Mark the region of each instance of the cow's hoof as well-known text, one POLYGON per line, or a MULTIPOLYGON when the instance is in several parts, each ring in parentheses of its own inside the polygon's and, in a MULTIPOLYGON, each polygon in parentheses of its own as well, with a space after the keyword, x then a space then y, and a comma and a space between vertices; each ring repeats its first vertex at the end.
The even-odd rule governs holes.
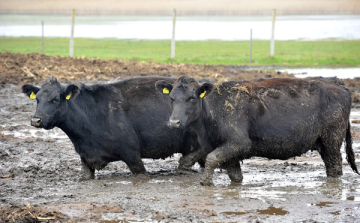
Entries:
POLYGON ((327 177, 336 178, 341 177, 343 174, 342 170, 342 166, 335 166, 331 168, 327 167, 329 168, 326 169, 327 177))
POLYGON ((242 183, 242 179, 234 179, 236 180, 232 179, 231 178, 231 183, 240 184, 242 183))
POLYGON ((192 174, 196 172, 197 171, 195 171, 190 168, 191 169, 185 168, 187 169, 183 168, 179 168, 176 172, 176 173, 181 175, 182 173, 183 175, 192 174))
POLYGON ((177 171, 191 171, 191 166, 180 166, 179 164, 177 171))
POLYGON ((87 180, 91 180, 94 178, 86 177, 83 176, 79 178, 78 181, 80 182, 89 181, 87 180))
POLYGON ((229 177, 232 183, 241 184, 243 180, 243 177, 241 176, 237 176, 229 175, 229 177))
POLYGON ((211 186, 212 184, 212 183, 211 179, 207 178, 204 178, 200 180, 200 185, 205 186, 211 186))
POLYGON ((81 174, 79 179, 78 180, 79 182, 83 181, 87 181, 90 180, 95 179, 95 174, 91 172, 89 173, 90 172, 85 172, 85 174, 81 174))

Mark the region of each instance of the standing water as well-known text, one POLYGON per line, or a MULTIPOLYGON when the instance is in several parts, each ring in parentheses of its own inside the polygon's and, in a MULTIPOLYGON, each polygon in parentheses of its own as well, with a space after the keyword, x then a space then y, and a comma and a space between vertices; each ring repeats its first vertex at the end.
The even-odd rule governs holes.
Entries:
POLYGON ((333 69, 323 68, 301 68, 297 69, 282 69, 278 71, 283 72, 285 72, 293 74, 297 77, 299 78, 312 77, 320 77, 318 76, 325 77, 335 77, 335 76, 341 79, 350 79, 359 78, 360 76, 360 68, 337 68, 333 69))
MULTIPOLYGON (((176 40, 206 40, 210 39, 225 40, 248 40, 250 29, 253 29, 253 39, 267 40, 270 38, 271 24, 271 16, 178 16, 176 27, 176 40)), ((76 25, 75 30, 75 37, 92 38, 144 39, 171 39, 172 22, 172 18, 167 16, 77 16, 75 20, 76 25)), ((327 39, 331 38, 352 40, 360 38, 360 15, 298 16, 278 16, 276 19, 275 40, 312 40, 327 39)), ((34 15, 0 15, 0 36, 41 36, 41 21, 45 21, 45 33, 47 37, 70 37, 71 16, 52 16, 46 15, 42 16, 34 15)))

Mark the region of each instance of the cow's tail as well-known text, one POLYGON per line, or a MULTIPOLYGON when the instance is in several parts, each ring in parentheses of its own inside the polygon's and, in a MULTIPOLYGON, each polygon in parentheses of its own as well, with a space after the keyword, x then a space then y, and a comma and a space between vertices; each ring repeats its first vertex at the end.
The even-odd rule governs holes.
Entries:
POLYGON ((347 129, 345 142, 346 144, 345 149, 346 147, 346 158, 348 162, 353 170, 355 172, 360 175, 360 174, 355 163, 355 155, 352 146, 352 139, 350 127, 350 123, 349 121, 347 129))

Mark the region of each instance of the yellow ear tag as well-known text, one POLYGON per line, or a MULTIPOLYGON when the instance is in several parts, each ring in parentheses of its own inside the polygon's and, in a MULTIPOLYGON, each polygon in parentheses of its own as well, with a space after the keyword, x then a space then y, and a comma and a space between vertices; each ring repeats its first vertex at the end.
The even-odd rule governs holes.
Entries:
POLYGON ((202 92, 204 93, 201 93, 199 97, 201 98, 205 98, 206 91, 202 92))
POLYGON ((32 91, 29 97, 31 99, 36 99, 36 94, 33 92, 32 91))
POLYGON ((66 100, 69 100, 71 96, 71 93, 70 93, 66 96, 66 100))
POLYGON ((163 88, 163 94, 169 94, 169 90, 167 88, 163 88))

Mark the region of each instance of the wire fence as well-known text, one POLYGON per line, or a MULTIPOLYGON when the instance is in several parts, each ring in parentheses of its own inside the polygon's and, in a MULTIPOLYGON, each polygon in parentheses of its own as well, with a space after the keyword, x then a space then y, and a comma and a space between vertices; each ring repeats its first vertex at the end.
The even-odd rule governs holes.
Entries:
MULTIPOLYGON (((356 65, 360 64, 360 59, 357 52, 360 52, 360 42, 356 41, 324 41, 310 42, 288 41, 280 41, 276 42, 277 47, 275 53, 275 57, 271 58, 269 54, 269 49, 270 45, 269 41, 253 41, 252 62, 249 61, 250 51, 249 41, 178 41, 176 47, 176 56, 174 62, 209 64, 246 64, 250 65, 263 64, 297 65, 301 63, 324 64, 335 64, 356 65)), ((80 57, 82 56, 91 58, 114 59, 164 62, 171 62, 170 55, 170 40, 153 41, 141 40, 91 39, 75 38, 74 43, 74 57, 80 57)), ((42 42, 40 37, 22 37, 18 38, 4 37, 0 37, 0 51, 9 51, 23 53, 28 53, 35 52, 42 53, 42 42)), ((44 50, 45 54, 67 56, 69 55, 69 38, 56 38, 44 37, 44 50)))

